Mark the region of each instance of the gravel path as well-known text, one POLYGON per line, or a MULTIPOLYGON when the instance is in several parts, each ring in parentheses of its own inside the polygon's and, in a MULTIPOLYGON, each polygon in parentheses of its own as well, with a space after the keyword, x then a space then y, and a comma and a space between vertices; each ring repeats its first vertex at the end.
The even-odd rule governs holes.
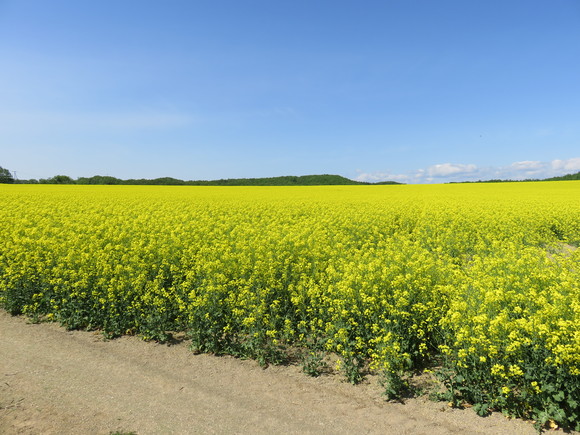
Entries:
POLYGON ((134 432, 138 434, 258 434, 262 433, 391 434, 536 434, 530 423, 507 420, 498 413, 487 418, 479 418, 470 410, 454 410, 443 404, 420 399, 409 400, 406 404, 384 402, 375 381, 357 386, 346 383, 336 376, 307 377, 297 366, 260 368, 255 362, 207 355, 192 355, 186 343, 170 346, 147 343, 134 336, 104 342, 102 336, 91 332, 67 331, 55 324, 31 324, 24 318, 11 316, 0 309, 0 434, 109 434, 117 431, 134 432))

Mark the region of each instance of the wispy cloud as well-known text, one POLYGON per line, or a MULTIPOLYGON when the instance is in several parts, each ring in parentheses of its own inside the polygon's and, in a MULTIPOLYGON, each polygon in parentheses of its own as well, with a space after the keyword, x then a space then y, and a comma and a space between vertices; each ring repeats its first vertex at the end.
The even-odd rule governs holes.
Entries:
POLYGON ((546 164, 542 162, 538 161, 521 161, 519 162, 515 162, 510 165, 510 167, 516 170, 527 171, 535 171, 544 168, 546 164))
POLYGON ((546 172, 550 165, 551 164, 547 162, 535 161, 518 161, 520 162, 515 162, 508 166, 499 168, 499 174, 504 178, 530 178, 540 176, 546 172))
POLYGON ((437 178, 442 177, 447 177, 461 175, 472 174, 477 171, 477 166, 473 164, 460 164, 445 163, 441 164, 437 164, 429 167, 426 171, 429 176, 437 178))
POLYGON ((424 169, 420 169, 404 174, 388 172, 371 172, 373 173, 358 171, 360 172, 356 179, 360 181, 369 182, 392 181, 407 183, 424 183, 454 181, 473 176, 479 173, 478 167, 473 164, 464 164, 444 163, 430 166, 424 169))
POLYGON ((514 179, 535 178, 546 178, 563 175, 580 171, 580 158, 572 158, 568 159, 556 159, 549 162, 535 161, 525 161, 515 162, 508 166, 498 168, 498 174, 500 178, 514 179))
POLYGON ((182 127, 199 122, 197 118, 190 114, 175 112, 166 112, 154 110, 135 110, 133 111, 124 111, 103 113, 99 112, 89 113, 34 111, 0 111, 0 116, 3 120, 0 130, 5 130, 29 128, 33 125, 36 130, 43 129, 53 130, 65 128, 69 130, 90 129, 158 129, 182 127))
POLYGON ((407 174, 395 174, 388 172, 376 172, 370 173, 360 172, 356 179, 356 180, 366 182, 370 182, 372 183, 384 181, 394 181, 406 183, 412 182, 412 176, 407 174))
POLYGON ((547 162, 537 161, 522 161, 514 162, 506 166, 494 167, 479 167, 474 164, 446 163, 437 164, 403 174, 386 171, 378 172, 360 172, 356 179, 360 181, 370 182, 391 181, 397 181, 407 183, 441 183, 453 181, 473 181, 495 179, 507 179, 518 180, 534 178, 540 179, 563 175, 580 171, 580 157, 560 160, 558 159, 547 162))
POLYGON ((575 172, 580 171, 580 157, 576 158, 573 158, 565 160, 553 160, 551 163, 551 168, 556 171, 571 171, 575 172))

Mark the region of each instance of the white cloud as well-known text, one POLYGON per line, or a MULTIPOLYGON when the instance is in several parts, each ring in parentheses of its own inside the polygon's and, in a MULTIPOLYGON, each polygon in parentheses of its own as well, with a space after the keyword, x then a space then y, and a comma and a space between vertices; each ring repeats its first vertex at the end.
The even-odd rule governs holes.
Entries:
POLYGON ((496 172, 496 178, 509 179, 524 179, 528 178, 541 179, 564 175, 580 171, 580 158, 571 158, 563 160, 556 159, 549 162, 535 161, 525 161, 515 162, 508 166, 498 168, 496 172))
POLYGON ((357 181, 374 183, 378 182, 387 181, 395 181, 404 183, 408 183, 412 181, 411 176, 403 174, 393 174, 386 172, 375 172, 373 173, 361 173, 355 178, 357 181))
POLYGON ((553 170, 558 171, 564 170, 565 171, 575 172, 580 171, 580 157, 578 158, 573 158, 565 160, 554 160, 550 163, 553 170))
POLYGON ((503 168, 499 168, 498 174, 501 178, 505 178, 509 179, 514 178, 516 179, 521 178, 531 178, 540 176, 546 173, 547 168, 549 167, 549 163, 538 161, 521 161, 513 163, 507 167, 503 168))
POLYGON ((431 166, 427 169, 427 172, 430 177, 446 177, 467 174, 471 174, 477 171, 477 166, 473 164, 460 164, 444 163, 442 164, 438 164, 431 166))
POLYGON ((508 180, 542 179, 574 173, 580 171, 580 157, 561 160, 557 159, 547 162, 527 160, 514 162, 506 166, 492 167, 479 167, 474 164, 460 164, 446 163, 438 164, 408 172, 407 174, 396 174, 389 172, 383 172, 361 173, 356 179, 360 181, 373 182, 392 180, 407 183, 443 183, 453 181, 473 181, 497 179, 508 180))
POLYGON ((522 161, 518 162, 514 162, 509 166, 515 170, 536 170, 544 168, 545 164, 545 163, 538 161, 522 161))
POLYGON ((437 180, 437 182, 445 182, 444 178, 456 180, 457 177, 470 175, 472 176, 478 172, 478 167, 473 164, 458 164, 445 163, 433 165, 425 169, 418 169, 405 174, 378 171, 369 173, 367 172, 361 172, 355 179, 361 181, 374 183, 384 181, 395 181, 405 183, 430 183, 437 180))

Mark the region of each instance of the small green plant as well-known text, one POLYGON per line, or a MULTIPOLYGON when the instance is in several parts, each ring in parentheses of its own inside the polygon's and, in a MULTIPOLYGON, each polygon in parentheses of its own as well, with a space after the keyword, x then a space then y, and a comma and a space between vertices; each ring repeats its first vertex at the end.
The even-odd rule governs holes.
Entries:
POLYGON ((313 351, 309 351, 302 355, 302 360, 303 372, 309 375, 309 376, 316 377, 320 376, 327 367, 327 365, 324 360, 324 355, 320 352, 313 351))
POLYGON ((384 389, 384 394, 388 400, 392 400, 401 399, 405 392, 409 392, 410 390, 409 382, 405 379, 402 372, 388 371, 384 371, 382 380, 380 381, 381 385, 384 389))

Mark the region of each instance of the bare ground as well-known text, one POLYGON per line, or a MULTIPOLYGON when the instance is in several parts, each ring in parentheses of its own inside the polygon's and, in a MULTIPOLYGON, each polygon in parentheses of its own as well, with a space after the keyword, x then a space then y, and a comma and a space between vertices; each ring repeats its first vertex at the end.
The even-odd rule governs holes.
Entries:
POLYGON ((110 434, 118 431, 142 434, 186 434, 197 433, 220 434, 300 433, 353 434, 535 434, 530 422, 506 419, 499 413, 483 419, 470 410, 459 410, 421 398, 408 400, 405 404, 386 402, 375 380, 354 387, 333 374, 312 378, 302 373, 300 367, 292 366, 261 368, 254 362, 225 357, 192 354, 185 343, 169 346, 145 342, 136 337, 127 337, 105 342, 101 335, 89 332, 67 331, 55 324, 31 324, 24 318, 11 316, 0 309, 0 434, 110 434))

